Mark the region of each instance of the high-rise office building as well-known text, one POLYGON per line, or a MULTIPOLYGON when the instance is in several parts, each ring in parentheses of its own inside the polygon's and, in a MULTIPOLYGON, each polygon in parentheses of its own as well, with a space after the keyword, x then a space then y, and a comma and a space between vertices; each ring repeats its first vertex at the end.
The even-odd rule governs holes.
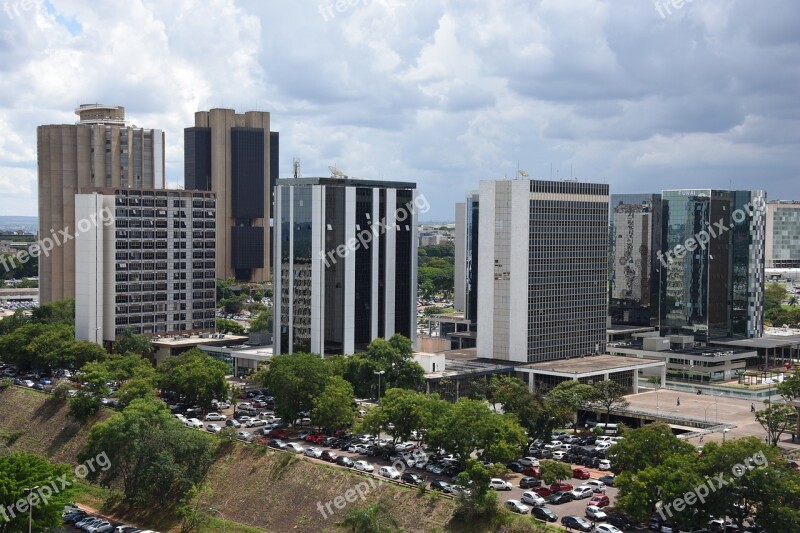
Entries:
MULTIPOLYGON (((37 131, 39 236, 46 237, 61 230, 74 235, 77 221, 75 214, 75 195, 107 187, 131 189, 161 189, 165 188, 164 132, 158 129, 148 129, 126 126, 124 107, 95 104, 80 105, 74 112, 80 117, 77 124, 38 126, 37 131)), ((64 243, 39 257, 39 296, 42 304, 62 299, 75 297, 75 242, 66 239, 64 243)))
POLYGON ((610 293, 609 314, 613 324, 637 325, 646 326, 657 325, 658 317, 657 306, 658 276, 653 274, 657 268, 657 253, 661 248, 661 194, 616 194, 610 196, 610 252, 609 269, 610 293))
POLYGON ((479 194, 480 208, 478 249, 477 353, 479 357, 527 363, 602 353, 605 348, 607 313, 609 188, 607 184, 583 183, 572 181, 507 180, 481 182, 479 194))
POLYGON ((216 199, 213 193, 195 191, 161 190, 101 189, 99 193, 77 194, 74 199, 76 216, 81 220, 98 222, 86 225, 76 235, 76 338, 102 344, 112 342, 127 329, 149 336, 196 332, 211 332, 215 331, 216 283, 215 242, 216 238, 216 199))
POLYGON ((455 236, 454 245, 455 249, 454 266, 454 306, 456 310, 464 311, 466 307, 466 220, 465 203, 460 202, 455 204, 455 236))
POLYGON ((767 204, 766 222, 765 255, 766 268, 775 268, 791 269, 800 268, 800 201, 772 201, 767 204))
POLYGON ((272 197, 271 185, 277 177, 277 161, 271 162, 278 149, 271 146, 278 134, 270 131, 270 113, 253 111, 238 115, 233 109, 213 109, 195 113, 195 126, 184 130, 185 188, 214 192, 217 196, 217 277, 223 279, 233 278, 244 281, 270 281, 270 225, 272 197))
POLYGON ((662 249, 658 255, 658 272, 660 287, 660 327, 662 335, 678 334, 692 335, 699 341, 729 337, 748 338, 761 336, 763 332, 763 304, 766 194, 762 191, 737 191, 702 189, 662 191, 662 249))
POLYGON ((274 317, 276 353, 310 352, 324 354, 351 354, 365 349, 377 337, 388 338, 398 332, 414 341, 416 337, 417 265, 417 194, 413 183, 377 181, 342 178, 298 178, 278 180, 276 189, 274 291, 275 298, 274 317))
POLYGON ((467 193, 465 202, 456 204, 455 281, 455 304, 456 308, 464 311, 465 318, 471 320, 475 325, 477 317, 478 257, 477 259, 479 226, 479 191, 471 191, 467 193))

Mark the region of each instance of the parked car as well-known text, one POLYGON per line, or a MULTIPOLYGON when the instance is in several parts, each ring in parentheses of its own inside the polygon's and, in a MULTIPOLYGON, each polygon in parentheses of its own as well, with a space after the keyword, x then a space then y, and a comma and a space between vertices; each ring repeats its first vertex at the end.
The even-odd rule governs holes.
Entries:
POLYGON ((601 508, 606 507, 610 505, 610 499, 604 494, 595 494, 590 500, 587 505, 593 505, 601 508))
POLYGON ((506 500, 506 508, 513 512, 521 514, 526 514, 530 511, 530 507, 525 505, 518 500, 506 500))
POLYGON ((554 451, 553 454, 552 458, 555 460, 561 460, 565 456, 567 452, 566 451, 558 450, 559 451, 554 451))
POLYGON ((605 521, 607 518, 607 514, 598 507, 593 505, 587 506, 585 511, 586 517, 595 521, 605 521))
POLYGON ((400 480, 405 483, 414 485, 418 485, 424 481, 419 475, 409 472, 404 472, 401 476, 400 480))
POLYGON ((438 490, 446 493, 450 493, 451 489, 450 484, 444 481, 440 480, 435 480, 431 482, 430 487, 433 490, 438 490))
POLYGON ((261 419, 256 418, 252 418, 245 422, 245 426, 249 428, 265 426, 267 422, 261 419))
POLYGON ((268 445, 269 447, 281 450, 285 450, 289 447, 288 446, 285 442, 279 439, 271 439, 268 445))
POLYGON ((205 421, 221 421, 226 420, 226 417, 216 412, 209 412, 204 418, 205 421))
POLYGON ((274 438, 284 439, 288 439, 289 435, 287 431, 283 429, 274 429, 270 431, 270 435, 274 438))
POLYGON ((623 531, 611 524, 605 523, 607 524, 599 524, 595 526, 595 533, 623 533, 623 531))
POLYGON ((512 490, 513 486, 511 483, 498 478, 492 478, 489 483, 489 487, 497 490, 504 491, 508 491, 512 490))
POLYGON ((286 444, 286 449, 293 453, 302 453, 307 450, 295 442, 289 442, 287 443, 286 444))
POLYGON ((537 458, 531 457, 523 457, 518 459, 517 458, 516 462, 525 467, 532 466, 539 466, 539 461, 537 458))
POLYGON ((546 498, 546 502, 550 504, 557 505, 567 503, 575 499, 571 492, 557 492, 559 493, 552 494, 546 498))
POLYGON ((519 483, 519 487, 524 489, 531 488, 540 487, 542 483, 541 480, 533 477, 522 477, 519 483))
POLYGON ((338 459, 339 455, 334 452, 330 450, 327 450, 323 451, 320 458, 325 461, 330 462, 334 462, 338 459))
POLYGON ((553 494, 553 492, 549 487, 543 486, 540 486, 533 488, 533 492, 545 498, 553 494))
POLYGON ((582 485, 592 487, 594 493, 605 493, 606 489, 606 485, 602 481, 596 480, 588 480, 582 485))
POLYGON ((208 432, 213 433, 218 433, 220 432, 222 428, 218 425, 209 423, 210 424, 206 424, 205 428, 208 432))
POLYGON ((601 461, 600 459, 598 466, 599 470, 603 471, 607 471, 611 469, 611 463, 610 461, 606 459, 602 459, 601 461))
POLYGON ((359 470, 363 472, 371 472, 376 469, 375 468, 372 464, 366 461, 356 461, 354 465, 353 465, 356 470, 359 470))
POLYGON ((572 484, 562 481, 554 483, 550 486, 550 490, 553 492, 571 491, 574 487, 572 484))
POLYGON ((339 456, 336 461, 336 465, 343 466, 349 468, 353 468, 354 466, 354 461, 348 457, 344 456, 339 456))
POLYGON ((606 486, 612 487, 614 486, 614 482, 615 476, 613 475, 606 475, 599 478, 599 481, 603 482, 606 486))
POLYGON ((635 525, 632 520, 623 514, 618 512, 608 514, 608 523, 619 528, 623 530, 633 529, 635 525))
POLYGON ((572 476, 577 479, 584 480, 588 480, 591 476, 590 472, 585 468, 574 468, 572 471, 572 476))
POLYGON ((237 433, 237 437, 241 440, 243 440, 247 442, 251 442, 253 440, 253 436, 251 432, 245 431, 240 431, 237 433))
POLYGON ((543 521, 552 523, 557 522, 558 516, 555 512, 550 509, 546 507, 534 507, 531 512, 533 517, 543 521))
POLYGON ((521 499, 522 502, 533 506, 540 506, 545 505, 545 501, 543 497, 540 496, 534 492, 530 491, 525 491, 527 492, 523 492, 521 499))
POLYGON ((519 473, 526 468, 519 463, 517 462, 511 462, 506 465, 508 469, 515 473, 519 473))
POLYGON ((402 476, 396 469, 390 466, 382 466, 379 470, 379 476, 386 477, 390 479, 398 479, 402 476))
POLYGON ((561 525, 569 529, 572 529, 583 532, 591 532, 593 528, 592 523, 582 517, 578 516, 566 516, 561 519, 561 525))
POLYGON ((203 424, 199 419, 195 418, 189 418, 184 422, 187 427, 203 429, 203 424))
POLYGON ((310 447, 306 449, 303 453, 305 456, 315 458, 321 458, 322 454, 322 450, 320 448, 314 447, 310 447))
POLYGON ((227 419, 225 424, 227 427, 240 428, 242 424, 238 421, 234 419, 227 419))
POLYGON ((592 497, 594 493, 593 488, 588 486, 579 486, 570 491, 571 495, 577 500, 592 497))

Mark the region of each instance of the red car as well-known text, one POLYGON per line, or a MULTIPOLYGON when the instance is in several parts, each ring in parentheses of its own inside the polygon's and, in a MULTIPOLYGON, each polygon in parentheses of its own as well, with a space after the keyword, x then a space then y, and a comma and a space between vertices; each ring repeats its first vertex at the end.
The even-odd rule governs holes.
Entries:
POLYGON ((607 495, 594 495, 589 501, 587 505, 592 505, 596 506, 600 508, 606 507, 610 505, 610 501, 607 495))
POLYGON ((526 468, 520 472, 523 476, 533 477, 538 478, 542 475, 541 474, 538 468, 539 467, 535 467, 531 466, 526 468))
POLYGON ((583 468, 576 468, 572 470, 572 476, 577 479, 584 480, 589 479, 590 477, 590 473, 587 469, 583 468))
POLYGON ((569 491, 573 490, 573 485, 562 481, 561 482, 557 482, 551 485, 550 489, 552 493, 560 492, 569 491))
POLYGON ((551 495, 554 492, 549 488, 544 486, 540 486, 532 489, 531 490, 543 498, 551 495))
POLYGON ((310 442, 317 444, 321 444, 324 440, 325 439, 325 435, 317 433, 311 433, 305 437, 305 441, 310 442))
POLYGON ((275 439, 286 439, 290 438, 286 430, 282 429, 274 429, 270 431, 270 437, 271 437, 275 439))

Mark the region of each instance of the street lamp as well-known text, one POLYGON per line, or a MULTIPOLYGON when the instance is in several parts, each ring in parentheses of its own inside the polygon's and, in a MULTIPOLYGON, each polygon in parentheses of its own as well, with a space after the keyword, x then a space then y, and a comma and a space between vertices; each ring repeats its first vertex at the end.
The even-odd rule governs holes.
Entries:
POLYGON ((728 428, 726 428, 722 430, 723 438, 723 444, 725 441, 726 434, 731 430, 728 428))
POLYGON ((214 514, 217 514, 223 521, 223 531, 226 532, 227 530, 227 524, 224 518, 219 510, 213 507, 208 507, 208 511, 214 514))
POLYGON ((29 516, 28 533, 32 533, 32 512, 33 506, 31 503, 30 493, 31 495, 35 490, 39 489, 39 485, 31 488, 24 488, 24 493, 28 496, 29 512, 29 516))
POLYGON ((381 403, 380 386, 381 375, 385 374, 385 370, 380 370, 382 371, 373 371, 373 375, 374 374, 378 376, 378 385, 377 398, 380 406, 381 403))

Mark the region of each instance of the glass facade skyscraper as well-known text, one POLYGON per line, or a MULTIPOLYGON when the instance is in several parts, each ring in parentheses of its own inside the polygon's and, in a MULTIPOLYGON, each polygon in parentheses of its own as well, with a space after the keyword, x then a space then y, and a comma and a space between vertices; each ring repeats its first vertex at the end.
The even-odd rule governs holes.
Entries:
POLYGON ((276 188, 274 290, 276 301, 274 311, 276 353, 310 352, 324 354, 350 354, 364 350, 376 337, 387 338, 398 332, 414 341, 416 336, 417 260, 417 217, 415 184, 410 183, 331 178, 278 179, 276 188))
POLYGON ((609 284, 609 314, 613 324, 645 326, 657 325, 658 317, 657 307, 658 277, 653 275, 657 261, 656 253, 660 250, 661 234, 661 194, 617 194, 610 197, 609 284))
POLYGON ((762 191, 732 191, 700 189, 663 191, 662 196, 662 249, 658 255, 657 273, 660 287, 660 323, 662 335, 677 334, 693 335, 699 341, 729 337, 748 338, 761 336, 763 332, 763 307, 765 220, 766 194, 762 191))

